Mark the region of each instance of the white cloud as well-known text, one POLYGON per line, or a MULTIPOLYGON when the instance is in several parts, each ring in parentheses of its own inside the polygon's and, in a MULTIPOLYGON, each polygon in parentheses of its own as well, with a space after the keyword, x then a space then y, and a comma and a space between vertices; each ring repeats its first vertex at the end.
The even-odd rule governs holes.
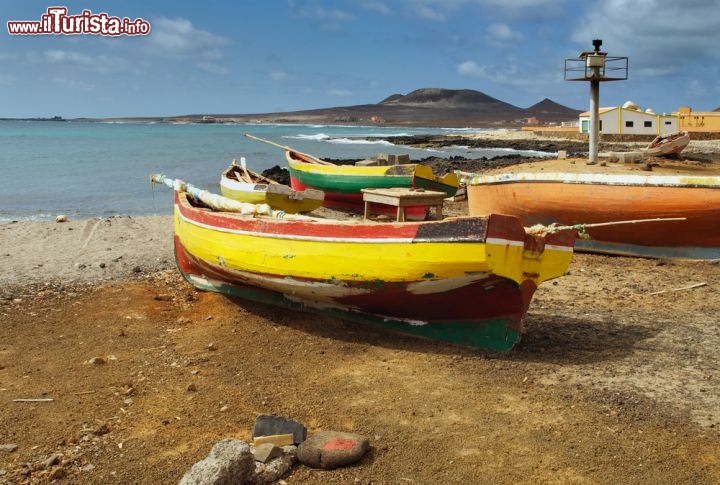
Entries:
POLYGON ((446 18, 444 14, 438 10, 426 5, 417 6, 415 12, 418 17, 423 18, 428 20, 439 21, 444 21, 446 18))
POLYGON ((86 91, 93 91, 97 87, 93 84, 75 79, 57 77, 53 78, 53 82, 62 86, 68 88, 75 90, 86 91))
POLYGON ((0 86, 4 86, 7 87, 11 86, 15 84, 16 80, 13 76, 2 74, 0 74, 0 86))
POLYGON ((177 58, 222 59, 220 48, 229 44, 231 40, 194 27, 190 21, 182 18, 172 19, 162 17, 152 22, 152 29, 147 38, 152 50, 157 54, 177 58))
POLYGON ((354 94, 350 91, 345 89, 332 89, 327 92, 328 96, 341 97, 348 97, 353 95, 354 94))
POLYGON ((363 9, 384 15, 390 15, 392 12, 390 8, 386 3, 372 0, 362 1, 360 5, 363 9))
POLYGON ((214 74, 227 74, 231 71, 224 65, 216 63, 210 62, 198 62, 196 65, 201 69, 209 73, 214 74))
POLYGON ((337 31, 341 30, 343 23, 353 19, 354 17, 350 12, 336 8, 327 8, 320 5, 318 1, 312 0, 307 1, 305 0, 289 0, 289 5, 294 15, 304 18, 308 18, 316 23, 319 29, 326 31, 337 31))
POLYGON ((503 23, 499 24, 492 24, 488 26, 487 31, 494 39, 504 41, 514 41, 523 39, 523 35, 517 32, 512 31, 508 25, 503 23))
POLYGON ((533 10, 532 16, 539 10, 546 12, 561 12, 563 7, 567 0, 405 0, 407 10, 414 11, 419 17, 431 20, 444 21, 450 13, 460 10, 465 7, 476 7, 486 10, 507 11, 516 15, 530 15, 529 9, 533 10))
POLYGON ((464 76, 473 77, 480 77, 484 76, 485 72, 485 68, 473 61, 465 61, 458 65, 456 69, 458 73, 464 76))
POLYGON ((707 94, 707 90, 704 84, 701 83, 697 80, 692 80, 689 84, 687 88, 687 95, 694 97, 698 97, 703 96, 707 94))
POLYGON ((513 86, 526 88, 531 87, 535 88, 541 85, 552 85, 557 84, 558 72, 541 71, 520 75, 520 70, 515 63, 508 61, 500 66, 482 65, 474 61, 466 61, 456 65, 456 70, 460 75, 468 77, 487 81, 504 86, 513 86))
POLYGON ((720 42, 720 30, 717 26, 717 17, 720 10, 720 0, 698 0, 682 2, 666 2, 658 0, 611 0, 604 2, 598 2, 586 12, 586 16, 572 35, 572 39, 588 50, 592 49, 591 39, 598 38, 603 40, 602 49, 612 56, 628 56, 632 67, 667 73, 681 70, 687 63, 703 59, 716 60, 720 57, 717 47, 720 42))
POLYGON ((69 66, 104 73, 124 70, 127 66, 127 62, 124 58, 105 56, 106 55, 92 56, 81 52, 56 49, 54 50, 48 50, 43 52, 44 60, 51 64, 69 66))
POLYGON ((277 70, 270 72, 270 78, 274 81, 283 81, 287 79, 288 79, 288 74, 284 71, 280 70, 277 70))

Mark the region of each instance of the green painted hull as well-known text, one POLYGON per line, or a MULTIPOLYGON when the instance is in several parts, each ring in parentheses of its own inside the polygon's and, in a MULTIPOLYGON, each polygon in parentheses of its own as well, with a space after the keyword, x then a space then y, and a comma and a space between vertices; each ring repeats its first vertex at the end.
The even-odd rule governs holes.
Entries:
POLYGON ((289 170, 294 189, 298 182, 300 187, 317 189, 332 194, 361 194, 361 189, 368 188, 412 187, 412 174, 406 175, 358 175, 315 173, 304 171, 294 170, 291 166, 289 170))
POLYGON ((186 280, 198 289, 220 293, 230 296, 289 309, 334 317, 368 325, 402 334, 474 348, 481 348, 498 352, 508 352, 521 339, 521 333, 510 326, 516 323, 509 318, 487 319, 482 325, 477 322, 446 322, 434 324, 417 325, 384 317, 331 308, 320 309, 307 306, 301 302, 290 300, 282 294, 255 287, 223 284, 216 284, 204 279, 200 280, 183 273, 186 280))

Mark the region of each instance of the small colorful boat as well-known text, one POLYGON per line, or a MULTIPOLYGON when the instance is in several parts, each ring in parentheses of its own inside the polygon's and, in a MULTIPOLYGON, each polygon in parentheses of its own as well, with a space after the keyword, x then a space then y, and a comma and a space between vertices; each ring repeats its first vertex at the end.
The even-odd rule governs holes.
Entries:
POLYGON ((311 211, 321 206, 325 197, 322 191, 310 189, 301 191, 293 189, 247 169, 245 159, 241 158, 240 166, 234 160, 221 176, 220 186, 222 195, 229 198, 243 202, 257 204, 266 203, 275 209, 282 210, 288 213, 302 213, 311 211))
POLYGON ((655 156, 659 157, 671 155, 676 155, 683 151, 685 147, 689 144, 690 138, 687 131, 681 131, 669 134, 657 136, 642 152, 646 155, 655 156))
POLYGON ((498 215, 403 223, 348 220, 333 220, 278 213, 262 206, 249 206, 195 188, 184 182, 156 175, 151 180, 171 186, 175 190, 174 235, 176 260, 180 272, 195 287, 298 310, 311 311, 370 324, 397 332, 469 346, 506 351, 519 341, 523 330, 523 320, 536 288, 544 281, 562 276, 571 262, 575 237, 574 229, 537 235, 528 233, 516 218, 498 215))
MULTIPOLYGON (((252 135, 245 136, 284 149, 290 175, 291 187, 297 190, 317 189, 325 193, 324 206, 362 211, 364 207, 362 189, 409 188, 413 187, 413 182, 417 183, 419 188, 444 191, 451 196, 457 191, 459 183, 455 174, 449 174, 444 177, 434 177, 430 167, 424 167, 416 177, 417 164, 402 164, 386 166, 378 166, 338 165, 252 135)), ((406 218, 413 220, 423 220, 428 212, 428 206, 411 206, 406 208, 406 218)), ((372 214, 394 214, 396 209, 372 203, 372 214)))
POLYGON ((500 213, 515 216, 525 225, 557 223, 563 225, 596 225, 587 229, 590 239, 577 241, 576 250, 583 251, 632 256, 686 259, 720 259, 720 177, 707 175, 646 175, 626 174, 521 172, 490 175, 477 175, 467 178, 467 192, 469 213, 476 216, 492 213, 500 213))

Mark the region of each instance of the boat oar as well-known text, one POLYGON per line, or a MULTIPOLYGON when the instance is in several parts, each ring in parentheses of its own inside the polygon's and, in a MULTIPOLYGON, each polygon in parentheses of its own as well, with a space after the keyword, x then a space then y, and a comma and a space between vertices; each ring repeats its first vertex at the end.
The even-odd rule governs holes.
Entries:
POLYGON ((271 209, 268 204, 256 204, 240 202, 196 187, 179 179, 173 179, 168 177, 163 174, 152 174, 150 178, 151 183, 163 184, 178 192, 186 192, 202 202, 214 210, 229 212, 234 212, 249 215, 267 216, 278 218, 293 220, 313 220, 313 218, 295 214, 287 214, 283 211, 271 209))
POLYGON ((253 178, 248 171, 246 164, 246 160, 244 156, 240 158, 240 163, 241 167, 244 172, 245 176, 245 181, 248 183, 253 183, 253 178))
POLYGON ((248 138, 262 142, 282 149, 286 151, 291 151, 301 155, 307 158, 309 163, 314 163, 324 165, 335 165, 335 164, 320 159, 314 156, 301 152, 290 147, 281 145, 272 141, 268 140, 246 133, 244 136, 248 138))

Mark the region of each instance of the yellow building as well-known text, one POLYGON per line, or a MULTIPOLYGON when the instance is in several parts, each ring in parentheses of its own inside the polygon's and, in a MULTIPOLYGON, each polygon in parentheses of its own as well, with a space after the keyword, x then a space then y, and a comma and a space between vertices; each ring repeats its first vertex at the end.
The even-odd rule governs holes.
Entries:
POLYGON ((678 117, 678 129, 682 131, 695 132, 720 132, 720 112, 715 111, 711 112, 693 112, 691 107, 681 107, 678 111, 672 114, 678 117))

